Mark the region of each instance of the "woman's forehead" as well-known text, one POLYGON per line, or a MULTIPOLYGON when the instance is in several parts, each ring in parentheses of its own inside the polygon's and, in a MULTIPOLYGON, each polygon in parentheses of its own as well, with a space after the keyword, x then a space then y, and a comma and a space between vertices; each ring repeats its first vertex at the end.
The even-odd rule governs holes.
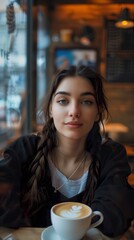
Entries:
POLYGON ((69 77, 65 77, 61 82, 58 87, 57 86, 56 92, 64 89, 64 90, 68 91, 66 90, 71 91, 69 90, 82 91, 89 90, 93 92, 94 94, 94 89, 92 83, 90 82, 91 81, 83 77, 79 76, 67 76, 69 77))

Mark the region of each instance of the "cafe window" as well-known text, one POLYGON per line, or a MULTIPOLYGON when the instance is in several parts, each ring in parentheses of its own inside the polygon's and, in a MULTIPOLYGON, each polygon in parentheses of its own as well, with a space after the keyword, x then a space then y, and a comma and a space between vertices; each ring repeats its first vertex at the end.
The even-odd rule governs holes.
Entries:
POLYGON ((0 67, 0 150, 7 144, 9 140, 18 136, 23 132, 25 120, 26 89, 26 63, 27 65, 26 57, 26 53, 27 17, 26 13, 21 9, 24 7, 15 1, 3 0, 0 6, 0 67))
POLYGON ((32 0, 27 1, 21 0, 3 0, 0 6, 0 78, 0 152, 9 143, 20 136, 36 130, 42 125, 42 119, 39 118, 38 111, 43 101, 46 91, 47 86, 46 69, 46 55, 50 40, 47 31, 47 18, 45 6, 38 5, 34 6, 32 0))

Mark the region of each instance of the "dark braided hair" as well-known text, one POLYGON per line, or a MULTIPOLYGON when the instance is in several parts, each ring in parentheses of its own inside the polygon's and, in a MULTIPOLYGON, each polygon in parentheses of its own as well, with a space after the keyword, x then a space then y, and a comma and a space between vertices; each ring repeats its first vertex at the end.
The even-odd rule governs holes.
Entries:
POLYGON ((56 139, 56 130, 50 112, 50 108, 53 96, 57 88, 62 81, 66 77, 80 76, 88 80, 92 85, 94 89, 96 101, 98 109, 99 115, 99 121, 95 122, 93 128, 89 133, 86 140, 85 145, 85 150, 91 153, 92 158, 92 162, 89 169, 89 173, 87 181, 85 194, 83 198, 83 203, 88 201, 92 202, 93 196, 99 180, 100 166, 100 149, 101 143, 100 126, 100 122, 103 126, 103 121, 108 115, 108 110, 102 82, 103 78, 97 73, 92 70, 87 66, 80 66, 76 67, 71 65, 68 69, 65 69, 58 72, 55 78, 52 82, 50 89, 46 97, 42 111, 44 116, 45 122, 43 129, 41 133, 41 137, 38 145, 37 154, 31 164, 29 168, 29 174, 30 178, 27 182, 23 196, 23 201, 31 208, 35 203, 39 205, 39 204, 43 198, 43 201, 47 201, 47 185, 46 188, 45 197, 39 189, 40 183, 41 185, 42 175, 44 178, 46 174, 45 167, 47 161, 48 155, 57 144, 56 139))

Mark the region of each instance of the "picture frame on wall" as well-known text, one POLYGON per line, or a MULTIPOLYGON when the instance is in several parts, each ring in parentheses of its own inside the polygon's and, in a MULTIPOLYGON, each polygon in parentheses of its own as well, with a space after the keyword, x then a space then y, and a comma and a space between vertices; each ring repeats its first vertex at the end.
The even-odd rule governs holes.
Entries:
POLYGON ((56 47, 54 50, 54 68, 56 72, 63 69, 68 67, 72 65, 85 65, 91 67, 92 70, 98 70, 98 51, 96 48, 82 47, 56 47))

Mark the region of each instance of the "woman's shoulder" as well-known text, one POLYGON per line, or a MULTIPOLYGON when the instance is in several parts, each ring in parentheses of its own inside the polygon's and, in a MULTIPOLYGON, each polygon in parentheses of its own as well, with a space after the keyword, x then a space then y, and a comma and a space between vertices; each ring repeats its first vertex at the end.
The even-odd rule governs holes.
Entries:
POLYGON ((107 163, 111 161, 112 159, 112 163, 116 162, 121 161, 119 162, 124 162, 124 164, 127 160, 127 155, 126 150, 123 144, 114 140, 113 140, 109 138, 107 139, 106 140, 102 142, 101 147, 101 153, 100 151, 101 157, 101 162, 106 163, 107 161, 107 163), (118 161, 117 160, 118 158, 118 161))
POLYGON ((106 138, 108 139, 102 139, 101 150, 102 154, 104 151, 104 153, 108 151, 109 152, 110 150, 110 154, 112 151, 113 153, 117 151, 124 151, 126 152, 125 148, 123 144, 114 140, 110 138, 106 138))
POLYGON ((37 149, 39 140, 40 140, 40 136, 37 134, 31 133, 33 134, 29 134, 22 136, 21 136, 18 138, 13 142, 9 145, 7 147, 5 150, 5 154, 9 154, 15 157, 24 158, 32 156, 36 154, 37 149))
POLYGON ((22 147, 24 145, 26 147, 32 146, 36 146, 38 143, 40 139, 40 136, 38 134, 32 133, 30 134, 24 135, 19 137, 8 146, 9 148, 16 147, 20 147, 18 146, 22 147))
POLYGON ((110 172, 110 174, 116 174, 118 171, 118 175, 120 171, 121 176, 122 175, 128 176, 130 173, 131 172, 130 167, 128 163, 128 159, 127 155, 126 150, 123 144, 119 142, 113 140, 109 138, 108 140, 103 143, 102 142, 101 149, 101 166, 103 170, 103 173, 105 176, 109 174, 107 173, 110 172))

